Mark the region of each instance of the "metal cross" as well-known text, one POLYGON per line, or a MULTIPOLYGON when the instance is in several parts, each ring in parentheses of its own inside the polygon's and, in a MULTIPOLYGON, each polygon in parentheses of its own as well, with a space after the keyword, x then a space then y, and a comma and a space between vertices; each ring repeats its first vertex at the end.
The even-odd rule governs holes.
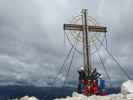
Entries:
POLYGON ((84 68, 85 73, 86 77, 89 77, 91 73, 92 68, 91 64, 90 51, 90 47, 89 43, 90 44, 88 40, 89 35, 88 32, 106 32, 106 27, 100 26, 91 26, 87 25, 87 9, 82 9, 82 25, 72 24, 64 24, 64 30, 71 30, 82 31, 83 34, 82 35, 83 49, 83 54, 84 68))

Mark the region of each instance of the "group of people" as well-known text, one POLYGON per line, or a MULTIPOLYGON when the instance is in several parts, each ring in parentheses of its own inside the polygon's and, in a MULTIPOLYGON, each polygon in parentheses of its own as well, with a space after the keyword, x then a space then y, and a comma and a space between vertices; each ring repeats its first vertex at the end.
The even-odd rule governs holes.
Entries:
POLYGON ((86 78, 85 74, 84 69, 82 66, 81 69, 78 71, 79 75, 78 91, 78 93, 81 93, 85 95, 93 95, 91 94, 98 95, 105 95, 105 80, 103 80, 101 74, 97 72, 96 67, 91 73, 89 79, 88 77, 86 78))

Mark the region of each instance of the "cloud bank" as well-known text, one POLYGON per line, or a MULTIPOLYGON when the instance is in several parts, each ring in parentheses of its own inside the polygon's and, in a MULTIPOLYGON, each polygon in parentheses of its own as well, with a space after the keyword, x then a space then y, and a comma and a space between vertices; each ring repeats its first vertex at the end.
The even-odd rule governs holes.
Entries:
MULTIPOLYGON (((11 84, 28 85, 45 86, 49 84, 56 74, 64 59, 69 48, 64 48, 64 41, 62 25, 68 22, 75 16, 79 14, 82 8, 88 8, 88 14, 93 17, 99 22, 108 27, 108 32, 109 32, 108 36, 109 48, 113 55, 117 57, 121 64, 128 67, 125 67, 127 71, 132 72, 132 67, 133 63, 132 62, 133 55, 132 51, 133 47, 132 41, 133 42, 132 36, 133 28, 132 29, 133 24, 132 22, 133 12, 132 8, 133 2, 132 0, 88 0, 53 0, 11 0, 0 0, 0 70, 0 75, 1 85, 11 84)), ((101 48, 102 54, 106 60, 106 62, 109 66, 110 73, 113 78, 112 80, 120 79, 122 74, 115 64, 107 56, 101 48)), ((75 60, 70 75, 75 74, 69 80, 68 84, 76 84, 75 82, 77 79, 77 69, 81 66, 82 62, 81 58, 77 58, 79 59, 75 60), (73 78, 76 76, 75 80, 73 78)), ((59 81, 64 80, 64 75, 60 75, 59 81)), ((103 72, 101 68, 99 66, 99 71, 103 72)), ((95 61, 95 66, 98 66, 95 61)))

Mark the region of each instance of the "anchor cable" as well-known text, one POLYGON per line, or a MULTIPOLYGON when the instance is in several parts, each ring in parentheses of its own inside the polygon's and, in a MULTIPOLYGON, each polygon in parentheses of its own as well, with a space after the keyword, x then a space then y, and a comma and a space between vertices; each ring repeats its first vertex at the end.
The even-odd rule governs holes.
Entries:
MULTIPOLYGON (((99 52, 97 52, 97 56, 96 54, 97 58, 99 58, 99 62, 101 63, 106 75, 108 80, 109 80, 110 87, 112 87, 111 77, 110 76, 105 65, 103 60, 99 52)), ((95 44, 96 50, 97 48, 95 44)))
MULTIPOLYGON (((58 78, 59 73, 60 74, 64 67, 67 61, 71 54, 73 49, 75 48, 72 46, 68 53, 68 54, 65 59, 57 74, 57 75, 53 80, 51 83, 53 83, 49 85, 51 85, 51 89, 53 87, 56 82, 58 78)), ((49 95, 50 95, 50 89, 47 94, 44 98, 46 99, 44 100, 47 100, 49 95)))
POLYGON ((69 73, 71 69, 73 60, 74 60, 75 53, 75 49, 74 49, 70 63, 68 67, 67 73, 65 77, 67 79, 64 80, 63 87, 64 88, 69 75, 69 73))
POLYGON ((126 76, 128 79, 132 79, 128 74, 123 67, 117 60, 111 53, 108 49, 109 48, 105 48, 103 44, 99 38, 97 36, 96 38, 100 43, 105 50, 112 59, 114 62, 115 60, 115 62, 122 71, 126 76))

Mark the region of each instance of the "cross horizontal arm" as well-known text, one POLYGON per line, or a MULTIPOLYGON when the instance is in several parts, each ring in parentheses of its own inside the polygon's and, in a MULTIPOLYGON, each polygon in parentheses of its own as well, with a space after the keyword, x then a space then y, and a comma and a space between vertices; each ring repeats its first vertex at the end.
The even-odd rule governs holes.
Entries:
MULTIPOLYGON (((71 24, 64 24, 64 30, 72 30, 83 31, 83 25, 71 24)), ((107 32, 106 27, 98 26, 87 26, 89 32, 107 32)))
POLYGON ((82 31, 82 25, 70 24, 64 24, 64 30, 73 30, 82 31))
POLYGON ((87 27, 89 32, 107 32, 106 27, 100 26, 89 26, 87 27))

